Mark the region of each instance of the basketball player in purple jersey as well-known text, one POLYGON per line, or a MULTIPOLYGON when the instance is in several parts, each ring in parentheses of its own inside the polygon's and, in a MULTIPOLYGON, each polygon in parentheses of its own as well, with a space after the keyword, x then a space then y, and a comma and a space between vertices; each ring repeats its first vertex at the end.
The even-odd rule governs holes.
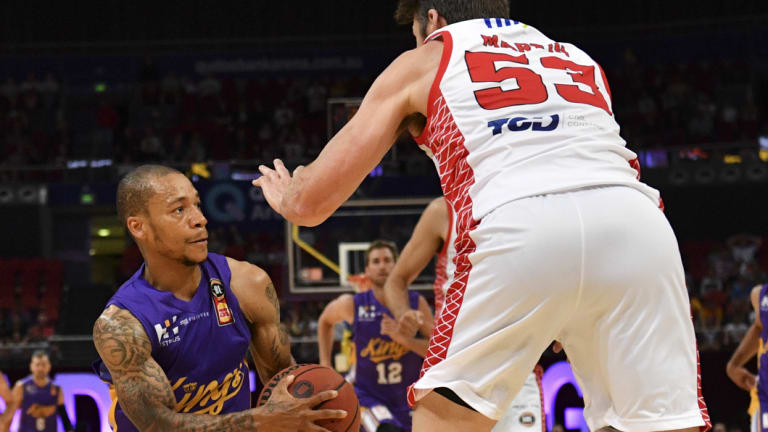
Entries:
POLYGON ((11 406, 12 400, 12 396, 10 388, 6 379, 1 370, 0 372, 0 398, 2 398, 5 404, 6 408, 4 412, 0 414, 0 432, 8 432, 10 424, 13 414, 9 409, 11 406))
POLYGON ((49 376, 51 367, 49 356, 43 351, 35 351, 31 357, 30 368, 31 375, 17 382, 14 387, 12 396, 13 405, 7 410, 11 417, 17 408, 21 408, 20 424, 18 432, 57 432, 56 413, 60 417, 65 430, 69 432, 74 430, 65 410, 62 389, 58 386, 53 384, 49 376))
POLYGON ((293 362, 288 334, 280 324, 278 299, 272 282, 263 270, 253 265, 208 252, 206 220, 201 211, 198 193, 190 181, 180 172, 163 166, 147 165, 137 168, 125 176, 118 185, 117 204, 119 217, 136 242, 144 259, 143 265, 112 297, 93 328, 94 342, 102 361, 94 366, 102 377, 112 384, 113 406, 110 417, 114 431, 247 431, 262 430, 286 432, 327 430, 314 424, 315 420, 345 417, 343 410, 312 410, 314 406, 336 396, 336 391, 324 392, 307 399, 295 399, 286 392, 292 377, 283 380, 266 405, 251 410, 249 374, 246 358, 249 346, 262 383, 293 362))
POLYGON ((733 354, 726 367, 726 372, 728 376, 736 385, 750 393, 751 401, 747 411, 750 416, 750 432, 762 432, 768 430, 768 331, 763 324, 768 318, 768 284, 762 284, 754 287, 749 295, 755 314, 754 322, 745 334, 741 342, 733 354), (748 360, 757 355, 758 376, 754 375, 744 367, 748 360))
MULTIPOLYGON (((331 367, 331 354, 333 342, 333 328, 336 323, 344 321, 351 324, 355 346, 355 363, 354 388, 363 409, 362 424, 366 432, 394 432, 411 430, 411 411, 407 403, 407 387, 416 380, 428 347, 428 340, 422 337, 407 337, 394 331, 397 326, 389 311, 383 304, 383 287, 395 263, 397 252, 396 246, 390 242, 378 240, 371 243, 366 253, 365 273, 372 285, 372 289, 355 295, 344 294, 327 305, 318 321, 318 339, 320 364, 331 367)), ((432 315, 426 300, 413 290, 409 295, 410 306, 422 312, 427 318, 419 330, 422 335, 430 335, 432 328, 432 315)))

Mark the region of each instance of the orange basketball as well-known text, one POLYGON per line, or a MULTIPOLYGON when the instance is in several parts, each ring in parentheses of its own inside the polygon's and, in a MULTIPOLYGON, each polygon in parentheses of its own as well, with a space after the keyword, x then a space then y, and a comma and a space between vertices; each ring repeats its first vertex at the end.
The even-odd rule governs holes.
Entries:
POLYGON ((340 419, 319 420, 316 424, 334 432, 358 432, 360 428, 360 407, 352 385, 333 369, 315 364, 303 364, 301 365, 294 365, 284 369, 275 375, 265 386, 258 398, 257 406, 262 406, 269 400, 274 389, 281 380, 289 375, 294 375, 295 379, 288 387, 289 393, 297 398, 307 398, 327 390, 334 390, 338 391, 338 396, 315 407, 315 409, 341 409, 347 411, 347 417, 340 419))

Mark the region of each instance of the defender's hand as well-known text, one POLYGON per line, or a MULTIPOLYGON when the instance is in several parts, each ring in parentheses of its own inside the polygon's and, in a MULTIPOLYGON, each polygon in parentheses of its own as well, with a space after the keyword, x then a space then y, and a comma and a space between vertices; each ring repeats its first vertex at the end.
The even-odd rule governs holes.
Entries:
POLYGON ((337 410, 325 409, 315 410, 312 408, 339 395, 335 390, 325 391, 304 399, 295 398, 289 393, 287 388, 295 379, 294 375, 289 375, 278 384, 267 403, 263 406, 255 409, 258 413, 259 430, 265 430, 277 432, 331 432, 326 429, 315 424, 315 421, 330 419, 338 419, 346 417, 347 412, 343 410, 337 410))
MULTIPOLYGON (((252 181, 253 186, 262 188, 263 194, 268 204, 279 214, 283 215, 282 203, 291 185, 293 179, 291 174, 280 159, 274 159, 274 170, 264 165, 259 166, 262 177, 252 181)), ((294 172, 294 176, 303 167, 299 166, 294 172)))

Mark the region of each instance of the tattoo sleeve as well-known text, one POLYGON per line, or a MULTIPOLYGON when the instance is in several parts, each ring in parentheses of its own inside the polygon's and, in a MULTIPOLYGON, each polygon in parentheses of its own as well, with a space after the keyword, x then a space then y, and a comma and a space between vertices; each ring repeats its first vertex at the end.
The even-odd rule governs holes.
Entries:
POLYGON ((264 295, 268 303, 269 313, 263 314, 265 319, 260 322, 256 321, 250 324, 252 339, 251 347, 257 370, 262 381, 266 382, 278 372, 293 363, 290 351, 290 339, 287 329, 280 323, 280 304, 273 284, 270 280, 266 286, 264 295))
POLYGON ((257 431, 254 416, 248 411, 218 416, 194 414, 181 414, 174 411, 175 399, 170 382, 162 369, 151 356, 151 344, 143 328, 136 318, 127 311, 111 306, 96 321, 93 331, 93 338, 96 348, 111 374, 120 405, 131 421, 141 431, 187 431, 191 432, 214 431, 257 431))

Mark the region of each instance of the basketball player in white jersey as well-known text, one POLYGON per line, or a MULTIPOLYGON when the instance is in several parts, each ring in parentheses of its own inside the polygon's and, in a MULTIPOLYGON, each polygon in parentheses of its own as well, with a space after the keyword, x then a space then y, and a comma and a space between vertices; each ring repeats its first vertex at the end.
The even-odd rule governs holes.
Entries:
MULTIPOLYGON (((508 0, 399 0, 397 18, 411 22, 418 47, 401 55, 375 80, 354 117, 332 138, 315 161, 290 173, 278 159, 273 168, 260 166, 263 176, 255 180, 270 205, 285 218, 299 225, 317 225, 330 216, 352 193, 389 150, 400 133, 407 129, 437 166, 444 195, 456 217, 455 268, 419 380, 410 388, 409 401, 415 405, 413 431, 490 431, 521 388, 540 355, 553 339, 562 342, 585 396, 585 418, 591 430, 610 426, 623 431, 692 430, 710 424, 699 383, 696 344, 677 240, 659 206, 659 192, 640 182, 630 163, 636 159, 619 134, 607 81, 598 64, 578 47, 550 39, 535 28, 508 18, 508 0)), ((404 292, 387 291, 387 303, 398 318, 411 313, 404 292)))
MULTIPOLYGON (((426 207, 414 229, 411 237, 402 252, 400 259, 395 264, 386 282, 384 290, 407 290, 431 260, 436 255, 434 290, 435 302, 435 316, 439 315, 444 303, 445 293, 448 287, 448 279, 453 273, 453 259, 455 255, 455 249, 452 241, 455 234, 452 214, 444 198, 440 197, 434 200, 426 207)), ((491 432, 528 432, 540 430, 545 432, 545 427, 541 381, 541 367, 537 365, 535 369, 528 375, 522 389, 508 407, 504 416, 493 428, 491 432)))

